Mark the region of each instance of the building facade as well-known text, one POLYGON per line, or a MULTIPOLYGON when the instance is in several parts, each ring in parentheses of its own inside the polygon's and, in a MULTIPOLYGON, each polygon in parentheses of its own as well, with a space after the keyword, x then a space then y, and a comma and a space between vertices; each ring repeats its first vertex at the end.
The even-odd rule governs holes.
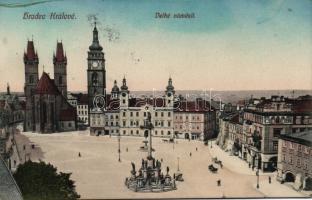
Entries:
POLYGON ((231 123, 231 119, 223 118, 220 124, 219 144, 225 148, 231 149, 237 146, 239 150, 238 155, 247 162, 250 167, 254 168, 258 168, 264 171, 275 171, 277 167, 278 140, 280 136, 288 133, 307 130, 312 128, 312 119, 311 115, 312 111, 312 98, 309 96, 300 97, 296 99, 285 98, 282 96, 273 96, 269 99, 264 98, 258 99, 251 99, 244 108, 242 113, 243 117, 242 121, 238 123, 231 123))
POLYGON ((27 50, 24 55, 25 71, 25 83, 24 92, 26 99, 25 114, 24 127, 24 131, 29 131, 45 133, 76 130, 76 109, 67 102, 67 72, 66 68, 67 62, 67 58, 63 51, 63 43, 57 42, 56 52, 53 57, 54 71, 54 79, 51 79, 49 75, 44 71, 38 81, 38 66, 39 60, 37 52, 35 50, 33 41, 28 41, 27 50))
POLYGON ((297 132, 289 134, 281 135, 279 140, 278 151, 278 169, 277 180, 284 182, 293 182, 294 189, 298 190, 302 189, 305 190, 312 191, 312 131, 297 132))

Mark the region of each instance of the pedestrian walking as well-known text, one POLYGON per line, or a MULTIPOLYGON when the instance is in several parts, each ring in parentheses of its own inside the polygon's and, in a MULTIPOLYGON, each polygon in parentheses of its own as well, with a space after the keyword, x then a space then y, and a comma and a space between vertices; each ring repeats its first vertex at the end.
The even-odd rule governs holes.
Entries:
POLYGON ((79 151, 78 156, 81 157, 81 153, 79 151))
POLYGON ((192 154, 190 151, 190 156, 191 158, 192 154))
POLYGON ((269 184, 271 184, 271 176, 269 176, 269 184))
POLYGON ((198 148, 196 146, 196 151, 198 151, 198 148))
POLYGON ((126 149, 126 152, 128 152, 128 146, 126 149))
POLYGON ((163 158, 161 158, 161 162, 163 162, 163 158))
POLYGON ((221 180, 220 179, 217 181, 217 185, 220 186, 221 186, 221 180))

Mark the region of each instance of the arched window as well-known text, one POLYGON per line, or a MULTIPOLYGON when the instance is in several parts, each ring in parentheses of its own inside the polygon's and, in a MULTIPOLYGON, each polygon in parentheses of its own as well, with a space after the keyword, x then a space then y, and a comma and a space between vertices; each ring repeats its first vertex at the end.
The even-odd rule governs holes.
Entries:
POLYGON ((92 84, 93 86, 97 86, 98 84, 98 74, 95 72, 93 72, 92 77, 92 84))
POLYGON ((29 78, 29 83, 34 83, 34 79, 33 75, 30 75, 29 78))
POLYGON ((59 75, 59 84, 62 85, 63 83, 63 81, 61 80, 63 80, 61 75, 60 77, 59 75))

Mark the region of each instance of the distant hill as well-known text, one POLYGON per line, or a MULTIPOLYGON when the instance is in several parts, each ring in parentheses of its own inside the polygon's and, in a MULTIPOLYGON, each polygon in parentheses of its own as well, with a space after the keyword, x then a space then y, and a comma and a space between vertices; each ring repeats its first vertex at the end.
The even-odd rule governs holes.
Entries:
MULTIPOLYGON (((268 98, 272 96, 273 95, 278 95, 288 97, 296 97, 306 95, 312 95, 312 90, 294 90, 294 94, 292 90, 248 90, 236 91, 232 90, 234 91, 212 91, 212 96, 215 96, 214 100, 219 100, 219 96, 222 100, 222 102, 229 103, 235 103, 239 100, 245 99, 249 99, 252 95, 255 98, 265 97, 268 98)), ((188 95, 187 99, 191 99, 203 97, 203 96, 205 92, 208 99, 209 97, 209 91, 203 92, 205 91, 193 90, 180 90, 176 91, 177 96, 178 95, 180 94, 185 97, 188 95)), ((164 91, 130 91, 131 96, 145 96, 149 97, 153 96, 153 94, 156 96, 162 96, 164 93, 164 91)), ((19 96, 23 96, 23 92, 10 92, 19 96)), ((80 93, 78 92, 87 93, 84 91, 72 91, 72 93, 80 93)), ((0 94, 5 94, 5 92, 1 92, 0 94)))

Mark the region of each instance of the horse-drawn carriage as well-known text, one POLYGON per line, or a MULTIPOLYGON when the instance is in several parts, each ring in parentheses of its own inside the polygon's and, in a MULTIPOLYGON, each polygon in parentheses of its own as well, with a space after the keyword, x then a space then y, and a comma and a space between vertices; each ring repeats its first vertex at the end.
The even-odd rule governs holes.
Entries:
POLYGON ((212 163, 211 165, 208 166, 208 168, 211 172, 216 173, 218 170, 218 168, 214 167, 212 163))

